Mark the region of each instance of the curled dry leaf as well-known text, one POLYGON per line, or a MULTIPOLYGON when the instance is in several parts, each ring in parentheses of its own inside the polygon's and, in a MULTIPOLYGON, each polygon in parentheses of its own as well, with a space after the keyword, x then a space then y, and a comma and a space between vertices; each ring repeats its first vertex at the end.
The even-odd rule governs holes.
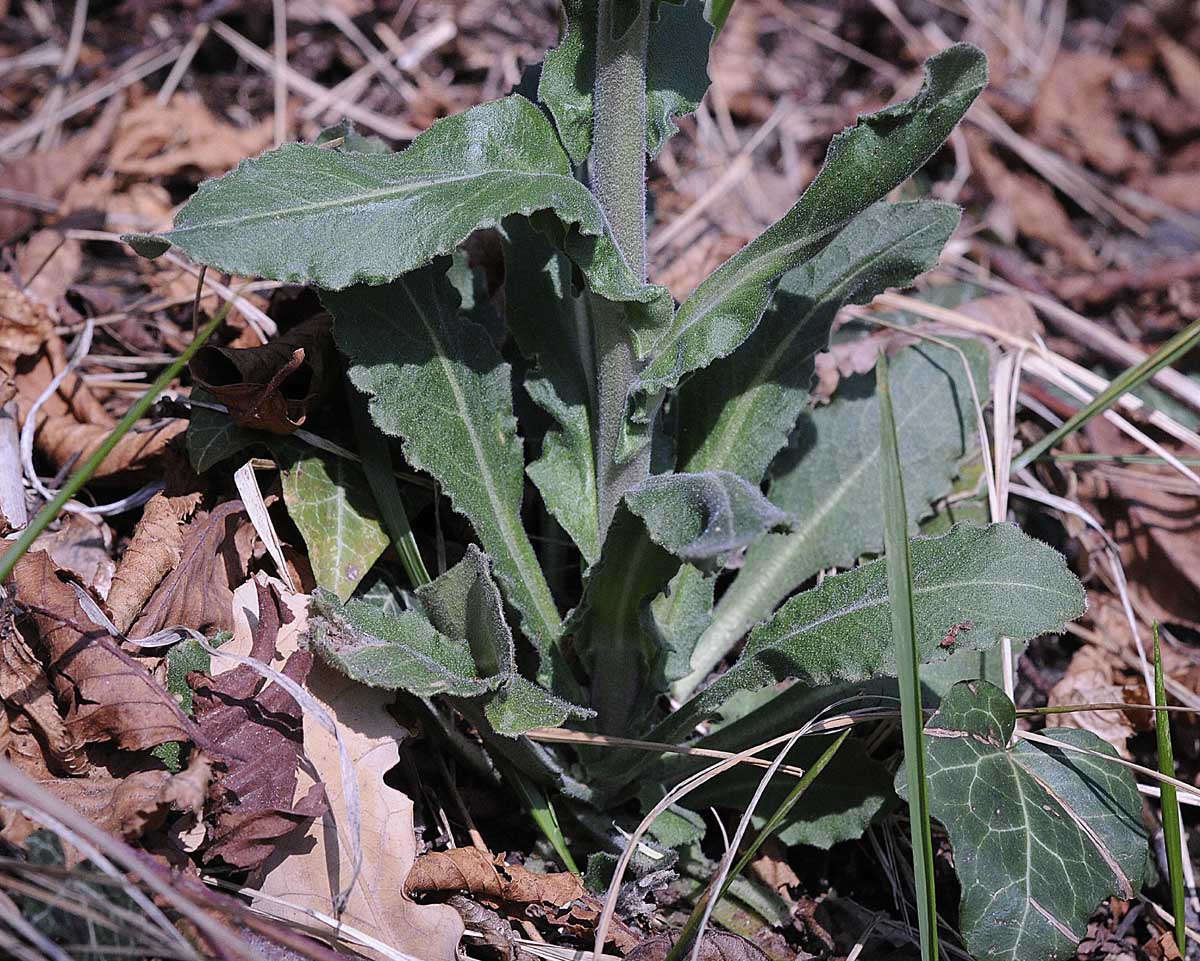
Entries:
MULTIPOLYGON (((242 869, 257 869, 273 850, 278 841, 321 814, 327 806, 321 784, 311 785, 304 797, 296 800, 297 770, 303 746, 301 709, 291 695, 247 666, 240 665, 211 679, 192 674, 196 719, 203 733, 230 755, 219 783, 221 801, 205 860, 219 858, 242 869)), ((254 579, 243 584, 232 598, 235 632, 231 650, 270 665, 285 650, 289 651, 280 669, 290 679, 302 685, 312 664, 312 654, 297 649, 296 637, 302 624, 270 585, 254 579)))
POLYGON ((183 554, 184 532, 182 522, 192 516, 199 504, 200 497, 197 493, 172 498, 158 492, 147 504, 114 575, 107 599, 114 623, 122 632, 127 631, 162 579, 180 563, 183 554))
POLYGON ((121 650, 105 630, 92 624, 80 607, 73 588, 63 581, 46 552, 27 553, 18 563, 13 575, 18 603, 29 612, 37 635, 31 646, 52 678, 58 702, 66 707, 66 729, 78 744, 112 740, 123 750, 143 750, 168 741, 191 741, 203 747, 208 741, 183 713, 173 699, 136 660, 121 650))
POLYGON ((309 412, 319 401, 326 382, 327 359, 333 355, 332 328, 329 316, 322 314, 304 321, 264 346, 250 348, 206 347, 197 354, 189 366, 197 384, 229 408, 231 419, 241 427, 265 430, 277 434, 290 434, 303 424, 309 412))
POLYGON ((80 745, 68 729, 55 702, 45 670, 16 629, 10 617, 6 616, 0 636, 0 697, 7 720, 10 742, 16 737, 25 742, 25 749, 12 752, 12 760, 29 773, 27 765, 20 763, 20 759, 35 749, 31 741, 35 741, 38 757, 34 763, 35 772, 39 761, 52 773, 77 776, 87 772, 89 763, 80 745))
POLYGON ((149 178, 175 174, 189 167, 208 175, 220 174, 234 167, 244 158, 261 152, 271 142, 271 124, 268 120, 246 130, 218 120, 199 98, 178 92, 165 106, 152 99, 147 99, 121 114, 109 159, 110 168, 119 173, 149 178))
POLYGON ((475 847, 461 847, 424 855, 416 860, 405 884, 405 892, 410 895, 453 892, 467 893, 490 904, 520 907, 537 903, 549 908, 564 908, 585 895, 581 879, 569 872, 536 874, 519 865, 505 863, 502 856, 492 857, 475 847))
MULTIPOLYGON (((1124 702, 1124 688, 1117 682, 1112 656, 1093 645, 1086 645, 1074 654, 1064 676, 1050 691, 1048 705, 1052 706, 1107 702, 1124 702)), ((1113 745, 1124 758, 1129 759, 1128 739, 1135 732, 1124 711, 1111 710, 1048 715, 1046 721, 1048 727, 1076 728, 1090 731, 1113 745)))
POLYGON ((204 633, 234 629, 232 585, 244 580, 253 530, 246 521, 242 502, 233 500, 221 504, 212 511, 197 513, 184 530, 179 559, 151 596, 129 633, 131 637, 145 637, 168 626, 184 625, 204 633))
POLYGON ((63 517, 59 529, 42 535, 35 541, 33 549, 46 551, 57 567, 74 575, 81 583, 89 585, 95 593, 106 598, 110 590, 114 574, 114 566, 111 555, 111 532, 102 520, 82 514, 69 514, 63 517))
MULTIPOLYGON (((384 775, 399 762, 399 743, 409 735, 388 713, 392 692, 362 687, 319 661, 308 676, 307 690, 334 717, 358 779, 362 803, 361 842, 367 859, 340 917, 344 923, 422 961, 457 961, 457 947, 463 931, 462 919, 446 905, 417 905, 404 896, 404 883, 416 855, 412 800, 384 782, 384 775)), ((300 790, 311 783, 314 770, 323 783, 331 807, 308 831, 283 838, 259 873, 261 891, 294 906, 295 910, 268 903, 270 912, 295 923, 309 920, 305 908, 332 914, 332 900, 345 883, 352 868, 346 841, 349 823, 335 739, 306 712, 303 724, 304 751, 309 762, 300 769, 300 790)), ((285 597, 289 608, 299 615, 308 599, 300 594, 285 597)), ((369 958, 383 957, 365 948, 355 949, 369 958)))

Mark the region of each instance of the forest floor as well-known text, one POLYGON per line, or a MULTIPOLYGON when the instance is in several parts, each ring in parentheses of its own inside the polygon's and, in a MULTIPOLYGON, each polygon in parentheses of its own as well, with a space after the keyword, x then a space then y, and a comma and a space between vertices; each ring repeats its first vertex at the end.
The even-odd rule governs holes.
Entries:
MULTIPOLYGON (((15 535, 46 501, 31 480, 55 490, 105 439, 120 417, 187 345, 195 328, 238 293, 216 343, 233 351, 257 347, 219 397, 226 406, 262 404, 261 385, 286 374, 299 346, 314 377, 337 377, 339 364, 311 291, 279 283, 205 274, 176 252, 147 262, 118 240, 122 232, 162 230, 199 183, 282 141, 308 139, 342 118, 398 147, 439 118, 506 94, 558 35, 557 4, 548 0, 287 0, 282 23, 265 0, 0 0, 0 526, 15 535), (17 432, 34 416, 30 465, 25 467, 17 432)), ((988 52, 992 82, 947 145, 904 192, 960 203, 965 216, 941 263, 912 294, 869 309, 903 311, 933 332, 968 333, 1021 357, 1017 395, 993 425, 1028 444, 1079 407, 1052 377, 1059 362, 1111 379, 1200 318, 1200 5, 1007 0, 739 0, 712 53, 710 93, 651 167, 650 276, 681 299, 711 270, 787 211, 818 169, 830 137, 860 115, 913 92, 923 58, 951 41, 970 40, 988 52)), ((70 580, 103 599, 116 628, 140 638, 169 625, 233 633, 235 647, 294 652, 287 664, 303 674, 305 601, 321 576, 311 534, 291 512, 286 478, 266 455, 198 471, 184 444, 196 384, 226 375, 191 365, 104 462, 82 497, 90 505, 134 499, 104 512, 63 514, 17 570, 14 589, 0 610, 0 755, 43 788, 41 810, 0 781, 0 956, 54 957, 21 934, 22 912, 81 958, 104 957, 103 943, 134 957, 170 957, 153 910, 194 911, 176 925, 190 935, 212 923, 272 958, 329 957, 298 933, 317 922, 293 912, 280 922, 251 912, 237 890, 299 891, 320 871, 323 847, 311 817, 320 792, 299 756, 299 734, 318 770, 336 769, 337 748, 286 693, 240 668, 203 678, 211 663, 200 647, 178 658, 113 644, 68 677, 48 671, 45 655, 80 640, 70 580), (249 745, 257 763, 238 769, 204 756, 164 759, 164 702, 183 692, 212 746, 249 745), (88 824, 112 840, 111 862, 137 850, 154 903, 105 882, 88 824), (99 937, 95 912, 126 912, 122 939, 99 937), (261 699, 259 715, 236 707, 247 691, 261 699), (169 891, 158 890, 168 866, 183 869, 169 891), (82 741, 78 705, 95 706, 82 741), (220 806, 241 785, 239 812, 220 806), (87 883, 66 883, 89 860, 87 883)), ((1037 640, 1019 658, 1018 706, 1146 700, 1140 649, 1158 623, 1171 702, 1200 709, 1200 354, 1190 355, 1143 388, 1123 412, 1149 434, 1151 448, 1099 417, 1034 466, 1009 516, 1062 551, 1089 591, 1089 611, 1076 625, 1037 640)), ((445 937, 439 910, 415 914, 402 892, 411 860, 458 845, 507 856, 511 877, 533 885, 520 904, 480 882, 429 878, 417 892, 469 927, 468 956, 568 958, 589 942, 595 911, 559 918, 564 883, 519 804, 443 758, 415 718, 402 716, 404 739, 384 733, 360 743, 362 773, 393 788, 371 842, 403 852, 361 880, 378 901, 380 940, 394 923, 425 925, 429 943, 445 937)), ((906 895, 886 824, 828 851, 767 845, 752 871, 789 909, 786 924, 747 920, 743 928, 771 958, 903 957, 913 950, 906 895)), ((1169 959, 1161 883, 1133 902, 1112 901, 1095 915, 1078 958, 1169 959)), ((280 428, 344 444, 344 400, 312 389, 272 399, 280 428)), ((1112 710, 1057 718, 1099 733, 1127 757, 1154 767, 1154 728, 1146 712, 1112 710)), ((470 531, 434 502, 413 518, 418 541, 431 557, 460 556, 470 531)), ((881 335, 843 345, 819 362, 820 391, 872 366, 881 335)), ((647 915, 622 917, 635 941, 686 918, 688 890, 666 884, 647 915)), ((1200 786, 1200 724, 1186 713, 1173 715, 1178 777, 1200 786)), ((1185 837, 1199 846, 1195 807, 1184 807, 1185 837)))

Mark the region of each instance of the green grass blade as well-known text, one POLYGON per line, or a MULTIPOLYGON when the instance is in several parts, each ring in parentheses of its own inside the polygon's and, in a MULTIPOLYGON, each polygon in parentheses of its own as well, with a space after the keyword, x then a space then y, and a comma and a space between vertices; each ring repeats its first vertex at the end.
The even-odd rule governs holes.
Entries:
POLYGON ((532 818, 539 829, 549 841, 567 870, 577 875, 581 873, 569 850, 566 839, 559 824, 556 812, 551 801, 541 788, 514 768, 506 764, 499 764, 502 773, 521 797, 532 818))
POLYGON ((1108 387, 1062 425, 1025 450, 1013 460, 1012 470, 1014 474, 1031 463, 1096 416, 1106 411, 1123 395, 1139 387, 1162 369, 1180 359, 1200 341, 1200 319, 1188 326, 1140 363, 1130 368, 1113 380, 1108 387))
MULTIPOLYGON (((763 844, 778 831, 787 815, 832 760, 851 732, 848 728, 838 737, 800 777, 730 871, 716 896, 717 902, 725 896, 736 879, 744 872, 763 844)), ((693 942, 703 917, 709 895, 707 890, 697 901, 677 939, 663 961, 681 961, 693 942)))
POLYGON ((39 512, 0 560, 0 582, 7 580, 19 560, 30 548, 38 537, 57 517, 65 506, 84 486, 120 441, 147 412, 162 391, 170 385, 223 322, 233 301, 228 301, 208 323, 201 327, 187 348, 162 372, 150 387, 138 398, 95 451, 69 479, 54 498, 39 512))
MULTIPOLYGON (((1160 787, 1163 830, 1174 918, 1174 936, 1180 952, 1186 954, 1185 881, 1183 870, 1183 845, 1177 787, 1164 781, 1160 787)), ((1175 768, 1170 731, 1169 711, 1155 711, 1159 768, 1160 774, 1175 778, 1175 768)), ((1162 666, 1157 624, 1154 624, 1155 705, 1160 707, 1166 704, 1165 684, 1162 666)))
POLYGON ((923 739, 923 715, 919 674, 919 653, 916 635, 908 525, 898 444, 886 356, 881 353, 877 367, 878 388, 880 400, 881 473, 887 577, 900 697, 919 931, 922 961, 938 961, 937 919, 934 886, 933 852, 925 767, 925 749, 923 739))
POLYGON ((371 421, 367 410, 365 397, 351 387, 349 402, 353 413, 354 427, 365 474, 385 528, 390 536, 413 587, 420 587, 432 581, 421 556, 408 520, 399 486, 392 468, 391 454, 385 436, 371 421))

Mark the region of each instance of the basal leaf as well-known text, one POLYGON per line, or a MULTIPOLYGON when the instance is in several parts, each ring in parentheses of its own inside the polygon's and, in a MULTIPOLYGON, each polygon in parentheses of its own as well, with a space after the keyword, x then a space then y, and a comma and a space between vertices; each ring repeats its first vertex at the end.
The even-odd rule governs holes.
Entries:
POLYGON ((507 324, 523 354, 535 367, 526 377, 525 388, 532 399, 553 418, 557 426, 546 431, 540 457, 528 466, 527 472, 538 489, 550 513, 575 542, 588 565, 597 560, 600 544, 595 452, 593 447, 595 373, 588 362, 592 352, 587 299, 572 294, 570 262, 553 248, 547 239, 526 222, 513 218, 505 223, 505 304, 507 324))
MULTIPOLYGON (((757 326, 781 276, 821 251, 848 222, 920 168, 946 138, 986 83, 986 59, 976 47, 959 43, 927 61, 925 83, 912 99, 859 119, 858 123, 833 139, 822 169, 791 211, 714 272, 680 307, 668 331, 653 344, 641 342, 638 347, 651 358, 635 390, 635 420, 647 421, 663 391, 675 387, 687 375, 734 351, 757 326)), ((645 441, 634 431, 626 446, 630 453, 645 441)))
MULTIPOLYGON (((713 30, 704 17, 704 3, 697 0, 678 4, 659 4, 657 19, 651 21, 647 54, 647 151, 654 157, 676 129, 673 119, 696 109, 708 86, 707 61, 713 30)), ((586 159, 592 147, 597 9, 596 0, 565 0, 562 5, 567 27, 559 46, 545 56, 537 95, 550 111, 561 138, 573 163, 578 166, 586 159)))
MULTIPOLYGON (((948 830, 961 887, 960 929, 970 953, 977 958, 1041 961, 1071 958, 1088 930, 1088 919, 1102 901, 1113 896, 1131 900, 1143 883, 1147 853, 1140 794, 1130 772, 1114 763, 1072 751, 1021 740, 1011 743, 1015 722, 1014 706, 1000 689, 984 681, 965 681, 953 686, 926 727, 928 784, 933 814, 948 830)), ((1046 732, 1051 739, 1116 758, 1116 751, 1098 736, 1081 730, 1057 729, 1046 732)), ((897 790, 903 789, 903 769, 897 775, 897 790)))
POLYGON ((876 204, 853 219, 828 246, 806 263, 786 274, 763 321, 738 350, 697 373, 681 387, 674 406, 678 413, 679 465, 683 471, 730 470, 754 484, 762 479, 771 460, 783 448, 809 398, 816 354, 826 348, 835 314, 847 303, 865 303, 889 287, 905 286, 936 265, 939 253, 960 220, 957 207, 938 203, 876 204))
POLYGON ((196 261, 232 273, 308 283, 336 291, 358 282, 382 284, 448 253, 478 228, 497 225, 507 215, 550 210, 570 229, 564 239, 595 292, 610 299, 638 304, 655 317, 634 318, 647 331, 657 330, 671 302, 663 289, 643 285, 629 270, 606 233, 600 207, 585 186, 572 177, 570 164, 547 117, 524 97, 513 95, 440 120, 399 153, 387 154, 325 149, 312 144, 288 144, 246 161, 222 178, 205 182, 178 214, 173 229, 160 237, 127 237, 149 256, 174 243, 196 261))
POLYGON ((572 715, 588 714, 518 675, 512 636, 504 617, 503 600, 491 577, 486 557, 472 545, 461 562, 417 592, 427 614, 410 611, 394 614, 357 599, 344 606, 332 595, 323 591, 314 596, 314 644, 326 659, 349 677, 372 686, 403 690, 421 697, 444 695, 466 699, 482 707, 493 731, 513 737, 536 726, 559 725, 572 715))
MULTIPOLYGON (((878 553, 883 547, 883 517, 877 493, 880 466, 879 409, 873 374, 845 380, 832 402, 800 420, 793 446, 777 461, 768 494, 773 503, 798 518, 792 533, 770 536, 750 547, 736 578, 719 601, 712 622, 698 644, 693 662, 696 673, 685 684, 697 684, 754 624, 767 617, 778 604, 818 571, 833 566, 847 567, 864 553, 878 553)), ((955 351, 937 345, 923 344, 904 349, 892 361, 892 388, 905 476, 906 507, 913 520, 927 514, 930 503, 949 492, 961 460, 977 444, 973 403, 962 359, 955 351)), ((961 341, 963 352, 977 363, 976 384, 985 384, 986 353, 971 342, 961 341)))
POLYGON ((405 456, 413 467, 432 473, 458 510, 469 518, 511 603, 523 617, 522 628, 545 656, 559 634, 560 618, 520 517, 525 465, 512 407, 510 370, 482 328, 457 316, 457 296, 444 276, 444 261, 411 273, 386 286, 353 288, 324 294, 325 303, 335 318, 335 340, 351 361, 350 378, 357 388, 370 396, 370 416, 385 433, 402 438, 405 456))
POLYGON ((700 474, 675 474, 653 475, 626 494, 625 501, 631 511, 642 519, 651 538, 680 559, 711 572, 720 568, 729 555, 755 541, 768 532, 791 528, 791 517, 762 496, 758 488, 737 475, 726 471, 712 471, 700 474))
POLYGON ((282 491, 289 514, 303 536, 317 585, 335 594, 343 601, 348 599, 391 541, 377 519, 375 503, 360 468, 347 460, 310 453, 300 454, 293 451, 282 473, 282 491))
MULTIPOLYGON (((995 645, 1001 636, 1023 641, 1057 628, 1085 611, 1084 590, 1057 552, 1006 523, 983 528, 959 525, 940 538, 916 538, 911 542, 917 639, 924 661, 940 660, 958 649, 985 650, 995 645)), ((818 587, 791 598, 771 619, 753 630, 738 661, 724 674, 680 708, 651 737, 667 741, 690 729, 698 719, 717 711, 731 695, 794 677, 802 685, 817 686, 837 681, 858 681, 895 672, 885 567, 881 559, 824 580, 818 587)))

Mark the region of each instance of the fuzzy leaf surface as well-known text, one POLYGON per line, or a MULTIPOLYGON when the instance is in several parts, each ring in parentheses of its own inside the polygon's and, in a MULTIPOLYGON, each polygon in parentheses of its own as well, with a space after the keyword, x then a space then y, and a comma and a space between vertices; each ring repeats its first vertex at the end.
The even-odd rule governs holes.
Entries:
MULTIPOLYGON (((960 930, 973 957, 1041 961, 1071 958, 1087 932, 1089 917, 1107 897, 1133 898, 1143 884, 1146 861, 1146 837, 1141 817, 1142 801, 1131 773, 1113 762, 1020 739, 1009 746, 1016 720, 1013 705, 1000 689, 982 680, 956 683, 926 727, 927 771, 932 813, 948 829, 961 886, 960 930)), ((1082 730, 1058 729, 1045 732, 1051 739, 1116 758, 1116 751, 1098 736, 1082 730)), ((897 775, 898 790, 903 787, 903 769, 897 775)))
MULTIPOLYGON (((969 44, 958 44, 932 57, 926 64, 925 83, 913 98, 863 118, 832 140, 824 166, 791 211, 719 268, 680 306, 669 329, 654 344, 638 343, 651 358, 635 389, 635 420, 649 420, 653 405, 666 389, 676 387, 685 376, 734 351, 758 325, 781 276, 825 248, 848 222, 918 170, 943 142, 987 82, 985 55, 969 44)), ((627 446, 631 452, 644 441, 634 430, 627 446)))
POLYGON ((417 592, 427 615, 412 611, 393 614, 356 599, 344 606, 325 591, 315 596, 315 644, 326 659, 349 677, 371 686, 399 689, 424 697, 440 694, 481 702, 493 731, 511 737, 538 726, 559 725, 571 716, 587 714, 517 674, 513 638, 504 616, 503 600, 490 573, 487 558, 473 544, 461 562, 417 592))
MULTIPOLYGON (((647 152, 655 157, 667 139, 676 132, 675 118, 695 110, 708 86, 707 61, 713 30, 704 17, 704 3, 693 0, 679 4, 659 4, 658 17, 650 23, 647 56, 647 152)), ((597 0, 564 0, 562 7, 568 25, 560 45, 546 54, 539 82, 538 97, 550 111, 573 164, 582 164, 591 150, 593 137, 597 0)))
POLYGON ((505 222, 505 303, 507 324, 524 356, 535 366, 525 379, 526 393, 556 421, 543 438, 541 456, 527 467, 527 473, 541 494, 548 511, 568 533, 589 565, 597 559, 600 547, 595 453, 593 439, 595 408, 591 336, 586 298, 572 294, 570 262, 525 221, 513 218, 505 222))
POLYGON ((524 479, 523 446, 513 413, 510 370, 482 327, 458 316, 458 297, 444 275, 444 260, 383 286, 354 288, 324 294, 324 302, 335 318, 335 341, 350 360, 350 381, 368 396, 371 418, 385 433, 402 438, 405 457, 413 467, 433 474, 448 494, 456 510, 469 517, 510 602, 523 617, 522 628, 543 654, 549 650, 560 629, 560 618, 520 516, 524 479))
POLYGON ((874 205, 853 219, 828 246, 807 262, 786 274, 761 324, 734 353, 709 365, 681 386, 677 400, 681 471, 730 470, 754 484, 762 480, 772 459, 783 448, 809 398, 816 353, 827 348, 833 318, 844 305, 865 303, 889 287, 905 287, 933 266, 959 220, 958 209, 948 204, 918 202, 874 205))
MULTIPOLYGON (((791 448, 777 460, 768 494, 774 504, 798 518, 792 533, 770 536, 750 547, 736 578, 718 604, 697 651, 727 649, 817 571, 833 566, 848 567, 864 553, 877 553, 883 548, 883 515, 877 492, 880 465, 879 406, 872 373, 843 381, 833 401, 801 419, 791 448)), ((920 344, 902 350, 892 361, 891 380, 904 475, 907 511, 913 522, 928 513, 930 503, 950 492, 960 461, 977 443, 973 403, 963 361, 955 351, 934 344, 920 344)), ((972 363, 976 384, 986 384, 986 353, 971 342, 961 341, 963 351, 972 363)), ((712 664, 696 664, 707 673, 712 664)))
POLYGON ((343 458, 321 456, 307 452, 291 459, 282 473, 282 491, 289 514, 304 538, 317 584, 335 594, 343 601, 348 599, 391 541, 377 518, 375 503, 361 469, 343 458))
MULTIPOLYGON (((938 661, 957 649, 988 650, 1003 636, 1022 641, 1058 628, 1085 612, 1084 590, 1059 553, 1005 523, 981 528, 960 524, 940 538, 915 538, 911 543, 917 637, 923 661, 938 661), (956 625, 961 629, 949 645, 941 643, 956 625)), ((689 730, 697 719, 714 713, 735 692, 755 690, 792 677, 807 687, 895 674, 885 567, 882 559, 824 580, 819 586, 794 597, 752 632, 740 657, 730 669, 668 718, 651 739, 667 740, 689 730)))
POLYGON ((685 473, 653 475, 626 494, 625 501, 631 511, 643 520, 651 539, 674 555, 711 573, 721 567, 730 554, 757 540, 767 532, 791 528, 791 517, 766 499, 755 485, 728 471, 711 471, 698 474, 685 473))

